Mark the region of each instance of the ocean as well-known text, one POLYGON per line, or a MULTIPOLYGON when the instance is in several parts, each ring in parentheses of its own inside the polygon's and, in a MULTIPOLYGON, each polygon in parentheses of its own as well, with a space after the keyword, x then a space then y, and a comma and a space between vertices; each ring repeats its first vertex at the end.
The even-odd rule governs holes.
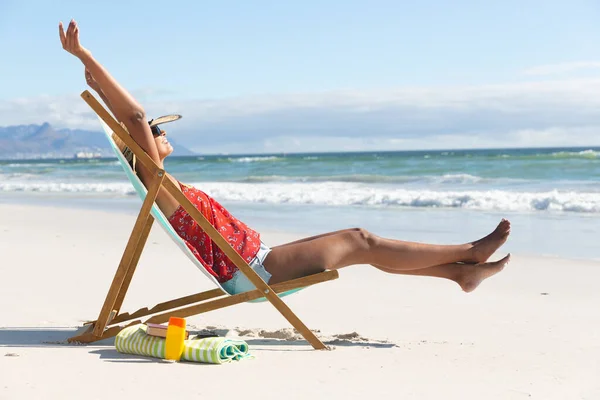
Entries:
MULTIPOLYGON (((180 181, 197 186, 228 207, 238 217, 263 229, 313 234, 355 226, 362 226, 378 234, 407 240, 452 243, 475 239, 491 230, 500 219, 506 217, 513 222, 513 235, 506 248, 523 253, 599 259, 600 251, 597 247, 600 230, 600 148, 565 148, 374 152, 192 156, 167 158, 165 168, 180 181)), ((134 212, 139 201, 116 159, 17 160, 0 161, 0 202, 49 202, 56 205, 95 207, 134 212)))

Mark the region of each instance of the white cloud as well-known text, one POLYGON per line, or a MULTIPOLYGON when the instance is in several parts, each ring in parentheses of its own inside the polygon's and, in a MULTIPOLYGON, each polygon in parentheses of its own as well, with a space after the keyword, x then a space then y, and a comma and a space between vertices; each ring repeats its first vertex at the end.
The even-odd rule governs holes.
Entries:
POLYGON ((594 69, 600 69, 600 61, 583 61, 579 62, 572 62, 553 64, 543 65, 530 68, 523 71, 523 74, 535 76, 548 75, 560 74, 565 73, 571 73, 576 71, 594 69))
MULTIPOLYGON (((166 128, 182 144, 204 153, 225 152, 236 153, 243 152, 369 150, 432 148, 594 145, 600 143, 597 132, 600 125, 600 79, 584 79, 514 84, 426 88, 400 88, 384 90, 359 91, 345 90, 317 93, 287 94, 213 100, 150 100, 153 91, 145 90, 148 100, 144 102, 148 115, 155 116, 176 112, 184 115, 183 119, 166 128)), ((53 98, 45 97, 0 101, 0 119, 3 125, 49 122, 59 127, 98 129, 98 124, 91 110, 77 95, 53 98)))
POLYGON ((280 136, 261 141, 252 141, 248 142, 232 141, 226 145, 208 142, 193 149, 198 152, 210 154, 219 153, 235 154, 244 153, 320 152, 343 151, 425 150, 480 148, 511 148, 534 147, 561 147, 565 146, 580 147, 600 145, 599 135, 600 125, 581 128, 562 128, 558 127, 538 130, 527 129, 502 132, 493 134, 486 132, 455 134, 436 134, 423 137, 406 138, 374 137, 355 137, 309 136, 299 137, 280 136))
POLYGON ((10 100, 0 101, 0 119, 2 126, 6 126, 26 124, 40 124, 43 122, 48 122, 53 125, 59 127, 77 128, 98 130, 99 126, 94 113, 84 101, 77 95, 55 97, 43 96, 32 98, 19 98, 10 100))

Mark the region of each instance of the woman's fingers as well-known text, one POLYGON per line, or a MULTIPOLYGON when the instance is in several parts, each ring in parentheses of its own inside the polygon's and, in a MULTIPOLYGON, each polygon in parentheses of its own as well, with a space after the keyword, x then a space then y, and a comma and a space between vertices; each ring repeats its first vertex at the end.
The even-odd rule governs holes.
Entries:
POLYGON ((59 22, 59 35, 63 49, 65 48, 66 44, 66 39, 64 29, 62 22, 59 22))
POLYGON ((65 42, 66 50, 69 51, 70 51, 70 35, 71 25, 69 22, 69 26, 68 24, 67 29, 65 35, 65 42))
POLYGON ((74 20, 71 20, 68 27, 66 35, 66 42, 68 50, 71 51, 73 48, 73 33, 75 26, 74 20))
POLYGON ((73 37, 73 45, 75 48, 79 48, 80 47, 79 38, 79 30, 77 26, 76 25, 74 30, 73 37))

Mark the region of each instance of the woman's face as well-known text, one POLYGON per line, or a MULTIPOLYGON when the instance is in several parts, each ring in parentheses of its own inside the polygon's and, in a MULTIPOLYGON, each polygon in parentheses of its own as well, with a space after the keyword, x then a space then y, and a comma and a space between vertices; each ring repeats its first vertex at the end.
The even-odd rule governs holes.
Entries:
POLYGON ((159 136, 155 136, 155 138, 154 138, 159 155, 160 159, 163 160, 174 151, 172 146, 168 141, 166 135, 166 131, 162 130, 161 129, 161 133, 159 136))

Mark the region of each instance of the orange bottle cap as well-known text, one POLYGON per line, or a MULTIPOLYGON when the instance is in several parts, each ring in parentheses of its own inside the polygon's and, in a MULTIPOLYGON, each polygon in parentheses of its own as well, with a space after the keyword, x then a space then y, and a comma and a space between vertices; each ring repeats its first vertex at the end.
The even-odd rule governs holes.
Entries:
POLYGON ((186 323, 184 318, 172 317, 169 318, 169 323, 167 324, 177 326, 183 328, 185 328, 186 327, 186 323))

